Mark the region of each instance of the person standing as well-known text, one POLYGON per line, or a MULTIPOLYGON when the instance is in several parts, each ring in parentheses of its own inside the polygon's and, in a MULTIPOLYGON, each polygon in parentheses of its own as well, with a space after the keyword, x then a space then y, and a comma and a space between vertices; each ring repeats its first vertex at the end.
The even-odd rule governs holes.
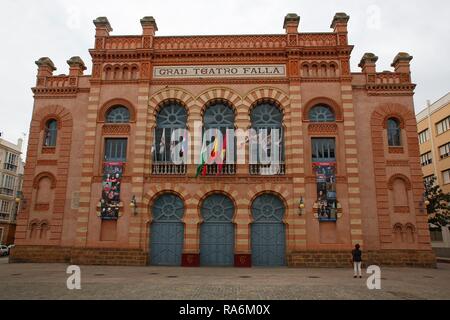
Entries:
POLYGON ((359 278, 362 278, 361 272, 362 252, 360 249, 360 245, 356 243, 355 247, 356 248, 352 250, 352 258, 354 269, 354 278, 356 278, 359 274, 359 278))

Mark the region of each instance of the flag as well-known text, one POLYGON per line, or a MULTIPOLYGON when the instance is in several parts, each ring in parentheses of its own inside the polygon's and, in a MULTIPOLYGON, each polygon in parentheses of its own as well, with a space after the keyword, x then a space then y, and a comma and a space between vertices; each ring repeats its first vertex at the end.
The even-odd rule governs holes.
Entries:
POLYGON ((206 144, 205 142, 202 146, 201 152, 200 155, 200 163, 198 167, 197 168, 196 176, 197 178, 201 171, 202 173, 202 175, 206 175, 206 164, 205 166, 206 158, 206 144))
POLYGON ((159 151, 161 155, 162 154, 165 152, 165 129, 163 129, 163 132, 160 143, 160 147, 159 151))
POLYGON ((220 175, 222 173, 223 165, 225 161, 226 156, 227 140, 227 136, 226 133, 223 139, 222 149, 221 156, 221 160, 219 164, 218 163, 218 168, 217 175, 220 175))

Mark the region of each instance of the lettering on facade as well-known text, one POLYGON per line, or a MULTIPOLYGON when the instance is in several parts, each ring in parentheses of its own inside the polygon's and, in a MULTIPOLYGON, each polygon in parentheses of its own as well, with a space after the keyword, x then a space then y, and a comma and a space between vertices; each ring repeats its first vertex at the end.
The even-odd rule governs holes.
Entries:
POLYGON ((286 67, 282 64, 277 65, 221 65, 199 66, 155 66, 153 70, 153 77, 156 79, 179 78, 227 78, 234 77, 238 78, 243 77, 249 78, 254 77, 286 77, 286 67))

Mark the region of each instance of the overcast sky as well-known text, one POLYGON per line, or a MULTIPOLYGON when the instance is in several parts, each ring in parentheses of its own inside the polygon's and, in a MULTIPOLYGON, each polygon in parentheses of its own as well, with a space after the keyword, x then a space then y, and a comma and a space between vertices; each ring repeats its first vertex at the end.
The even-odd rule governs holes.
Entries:
POLYGON ((89 0, 42 0, 38 1, 22 0, 2 0, 0 12, 1 57, 0 98, 0 131, 5 139, 14 141, 28 133, 33 102, 31 88, 35 84, 36 68, 35 61, 42 56, 49 56, 58 68, 54 74, 68 73, 67 60, 72 56, 81 56, 91 74, 91 63, 88 49, 93 47, 95 30, 92 20, 99 16, 107 16, 114 30, 112 35, 141 34, 140 18, 144 16, 155 16, 159 30, 156 35, 250 34, 283 33, 283 17, 290 12, 301 15, 300 30, 306 32, 328 32, 334 12, 345 12, 350 15, 349 28, 349 42, 355 46, 351 62, 353 72, 361 71, 357 66, 364 52, 372 52, 379 56, 377 71, 392 70, 390 65, 397 52, 405 51, 414 56, 412 63, 412 77, 417 86, 414 100, 416 111, 423 109, 428 99, 433 102, 450 91, 450 65, 449 61, 450 45, 450 1, 446 0, 400 0, 396 1, 364 0, 316 0, 312 1, 298 0, 193 0, 189 1, 153 0, 138 1, 89 0))

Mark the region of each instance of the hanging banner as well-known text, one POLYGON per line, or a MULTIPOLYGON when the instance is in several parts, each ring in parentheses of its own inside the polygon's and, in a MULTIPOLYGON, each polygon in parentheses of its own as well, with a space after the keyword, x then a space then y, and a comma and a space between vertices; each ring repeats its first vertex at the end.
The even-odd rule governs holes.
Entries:
POLYGON ((335 174, 336 162, 314 162, 313 165, 313 169, 316 175, 317 193, 317 201, 318 217, 319 221, 337 221, 338 205, 336 195, 336 178, 335 174))
POLYGON ((103 169, 102 195, 101 202, 101 219, 106 220, 117 220, 119 216, 120 202, 121 179, 123 172, 123 162, 105 162, 103 169))

